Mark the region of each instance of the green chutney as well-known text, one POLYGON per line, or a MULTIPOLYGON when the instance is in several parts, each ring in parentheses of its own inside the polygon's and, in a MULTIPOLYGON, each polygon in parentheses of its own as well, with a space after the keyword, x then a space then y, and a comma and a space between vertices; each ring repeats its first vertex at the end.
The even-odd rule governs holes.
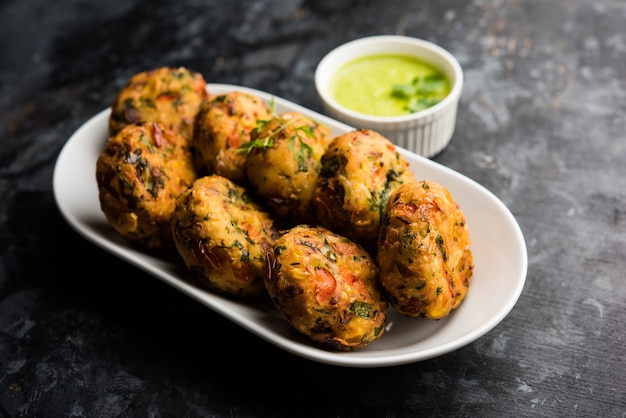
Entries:
POLYGON ((377 116, 398 116, 410 114, 431 107, 445 98, 450 92, 450 83, 442 72, 433 66, 412 56, 393 54, 381 54, 367 56, 351 61, 338 70, 331 79, 329 90, 331 96, 340 104, 347 108, 360 113, 377 116))

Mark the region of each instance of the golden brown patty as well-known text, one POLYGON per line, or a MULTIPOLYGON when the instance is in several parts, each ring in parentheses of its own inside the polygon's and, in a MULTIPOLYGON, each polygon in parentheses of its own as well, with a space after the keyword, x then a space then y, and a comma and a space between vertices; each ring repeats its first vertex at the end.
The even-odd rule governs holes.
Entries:
POLYGON ((177 130, 189 141, 192 137, 195 118, 203 101, 207 99, 206 82, 201 74, 182 67, 176 68, 163 67, 135 74, 117 94, 112 104, 112 110, 109 120, 109 128, 111 136, 120 131, 126 125, 141 122, 158 122, 171 129, 177 130))
POLYGON ((251 200, 246 189, 221 176, 211 175, 197 179, 178 199, 172 224, 172 231, 176 247, 188 269, 198 277, 204 285, 214 290, 242 297, 259 295, 264 289, 263 279, 266 273, 266 253, 272 246, 275 238, 272 219, 258 204, 251 200))
POLYGON ((408 162, 398 153, 394 145, 386 138, 374 131, 368 130, 355 130, 334 138, 322 158, 322 167, 315 192, 314 204, 319 221, 326 227, 359 243, 368 249, 376 246, 383 211, 389 195, 395 188, 404 183, 414 181, 408 162))
POLYGON ((129 241, 151 249, 167 247, 172 245, 170 225, 176 199, 196 178, 192 157, 186 141, 180 134, 154 122, 125 126, 122 130, 108 140, 96 163, 96 174, 101 208, 108 221, 118 233, 129 241))
POLYGON ((256 127, 259 120, 267 120, 272 117, 271 110, 263 100, 255 95, 246 92, 234 91, 229 93, 212 96, 202 107, 197 117, 193 143, 196 157, 195 161, 199 174, 217 174, 230 179, 241 184, 246 181, 245 163, 246 157, 244 153, 237 152, 242 143, 250 141, 250 132, 256 127))
POLYGON ((269 295, 278 309, 283 312, 293 327, 316 342, 327 344, 342 351, 349 351, 361 349, 383 335, 387 306, 378 289, 378 269, 368 254, 357 244, 322 227, 312 227, 301 225, 290 229, 275 242, 270 263, 271 270, 265 281, 269 295))
POLYGON ((258 195, 266 201, 276 218, 288 222, 292 225, 303 223, 315 224, 315 211, 313 205, 313 195, 321 165, 321 158, 332 138, 330 128, 300 113, 290 112, 275 117, 259 126, 252 132, 249 151, 246 162, 246 170, 249 183, 258 195))
POLYGON ((439 319, 447 315, 461 304, 467 293, 473 271, 473 260, 470 248, 470 239, 464 214, 447 189, 433 182, 422 181, 401 185, 389 199, 381 232, 377 260, 380 270, 380 282, 386 293, 390 304, 405 315, 439 319))

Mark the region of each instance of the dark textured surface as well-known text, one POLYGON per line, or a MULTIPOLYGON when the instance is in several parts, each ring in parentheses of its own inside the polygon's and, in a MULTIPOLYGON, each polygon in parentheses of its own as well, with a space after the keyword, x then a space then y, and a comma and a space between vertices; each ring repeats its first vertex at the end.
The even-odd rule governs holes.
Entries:
POLYGON ((307 416, 577 416, 624 417, 626 408, 626 2, 610 0, 516 1, 497 0, 410 2, 402 0, 368 1, 176 1, 0 0, 0 396, 0 416, 72 417, 165 416, 213 417, 292 416, 296 410, 307 416), (84 241, 64 222, 55 205, 51 179, 56 157, 71 134, 90 117, 108 105, 119 87, 135 72, 163 65, 183 65, 202 73, 208 81, 249 86, 281 96, 318 111, 312 71, 325 52, 346 41, 373 34, 404 34, 434 41, 455 54, 466 71, 456 133, 450 145, 436 160, 482 183, 506 203, 519 222, 528 244, 529 264, 526 286, 516 306, 499 326, 475 342, 447 355, 415 364, 378 369, 339 368, 318 364, 283 352, 158 281, 84 241))

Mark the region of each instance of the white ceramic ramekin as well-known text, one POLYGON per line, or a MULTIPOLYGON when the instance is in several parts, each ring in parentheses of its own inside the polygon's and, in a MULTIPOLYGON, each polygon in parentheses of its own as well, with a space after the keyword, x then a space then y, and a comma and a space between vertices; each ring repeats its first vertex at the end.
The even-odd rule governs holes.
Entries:
POLYGON ((339 46, 327 54, 319 63, 315 72, 315 85, 324 110, 328 115, 356 128, 365 128, 375 130, 392 141, 396 145, 426 157, 433 157, 444 149, 450 141, 455 131, 457 109, 463 85, 463 73, 460 65, 454 56, 444 49, 428 41, 405 36, 383 35, 358 39, 339 46), (337 103, 328 92, 331 79, 337 70, 354 59, 374 54, 398 54, 414 56, 436 67, 444 73, 451 83, 451 91, 445 99, 432 107, 409 115, 397 116, 375 116, 363 114, 347 108, 337 103))

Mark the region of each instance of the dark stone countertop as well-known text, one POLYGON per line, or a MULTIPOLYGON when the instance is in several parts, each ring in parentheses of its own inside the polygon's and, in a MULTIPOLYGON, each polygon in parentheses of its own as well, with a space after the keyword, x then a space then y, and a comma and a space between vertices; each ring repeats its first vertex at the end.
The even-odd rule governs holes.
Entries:
POLYGON ((410 2, 399 0, 371 1, 176 1, 5 0, 0 2, 0 335, 0 415, 44 417, 183 416, 197 417, 306 416, 550 416, 624 417, 626 409, 626 3, 619 1, 466 1, 410 2), (528 275, 522 295, 508 316, 485 336, 451 353, 413 364, 381 368, 345 368, 321 364, 286 353, 161 282, 86 241, 65 222, 55 204, 51 179, 57 156, 73 131, 110 103, 114 95, 133 73, 165 65, 182 65, 202 73, 209 82, 237 84, 267 91, 317 111, 321 110, 313 85, 314 67, 326 52, 345 41, 376 34, 404 34, 433 41, 452 52, 464 67, 465 81, 453 142, 435 160, 483 184, 505 203, 521 226, 528 248, 528 275))

